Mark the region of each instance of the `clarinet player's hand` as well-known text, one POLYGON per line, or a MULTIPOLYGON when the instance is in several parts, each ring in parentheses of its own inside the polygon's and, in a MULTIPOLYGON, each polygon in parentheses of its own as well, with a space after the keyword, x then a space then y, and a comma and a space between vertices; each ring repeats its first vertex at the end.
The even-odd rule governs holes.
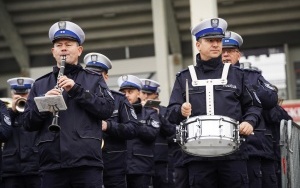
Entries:
POLYGON ((54 95, 60 95, 61 93, 62 92, 58 89, 54 89, 56 88, 53 89, 48 91, 45 95, 45 96, 54 95))
POLYGON ((74 80, 70 79, 69 78, 65 76, 61 76, 58 81, 58 86, 62 88, 66 91, 68 92, 75 84, 74 80))

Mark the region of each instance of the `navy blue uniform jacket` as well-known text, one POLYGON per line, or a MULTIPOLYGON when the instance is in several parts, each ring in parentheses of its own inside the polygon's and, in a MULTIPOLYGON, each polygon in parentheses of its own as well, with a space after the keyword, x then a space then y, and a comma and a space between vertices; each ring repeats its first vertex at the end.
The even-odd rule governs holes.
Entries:
POLYGON ((70 91, 62 93, 68 109, 64 111, 59 111, 59 119, 58 123, 61 127, 60 133, 53 133, 48 130, 48 126, 52 123, 53 115, 49 112, 39 113, 33 97, 42 96, 56 85, 57 75, 59 71, 57 67, 50 73, 36 80, 30 92, 24 113, 24 125, 27 130, 32 131, 39 131, 37 142, 40 158, 40 168, 42 171, 49 170, 85 166, 103 167, 101 146, 102 134, 102 120, 108 119, 112 114, 114 106, 114 101, 102 76, 96 73, 85 70, 79 65, 72 65, 66 64, 65 71, 65 75, 76 83, 70 91))
MULTIPOLYGON (((274 87, 267 81, 264 78, 259 71, 247 69, 244 69, 244 73, 248 84, 250 89, 251 87, 251 92, 255 93, 259 99, 263 108, 263 111, 267 111, 276 106, 277 104, 278 96, 276 91, 274 87)), ((247 138, 247 152, 249 156, 273 158, 274 154, 272 148, 273 148, 272 137, 269 133, 270 133, 268 123, 267 125, 265 119, 262 114, 260 120, 258 127, 254 131, 254 135, 249 135, 247 138)))
MULTIPOLYGON (((261 106, 255 99, 246 86, 244 78, 244 74, 242 70, 236 67, 230 65, 227 79, 228 81, 226 85, 218 85, 214 86, 214 114, 217 115, 227 116, 240 122, 247 121, 255 128, 258 124, 261 112, 261 106)), ((169 120, 173 123, 178 124, 186 119, 181 113, 181 106, 186 100, 185 83, 188 78, 189 90, 189 101, 192 106, 192 113, 190 117, 202 115, 206 115, 206 90, 205 86, 192 87, 190 72, 188 70, 184 70, 179 73, 178 72, 171 95, 168 110, 169 120)), ((213 79, 220 79, 222 74, 224 64, 221 61, 221 56, 217 58, 206 61, 201 61, 198 53, 197 58, 197 65, 195 66, 195 70, 198 80, 213 79)), ((211 160, 222 159, 236 159, 247 158, 247 156, 243 150, 245 144, 242 144, 239 151, 227 156, 220 157, 206 158, 211 160)), ((185 162, 188 162, 194 160, 201 160, 205 157, 196 157, 188 156, 185 162)))
POLYGON ((126 170, 127 144, 127 140, 135 138, 137 136, 138 124, 137 118, 133 108, 129 102, 124 94, 116 91, 112 91, 113 96, 115 100, 115 105, 113 113, 111 117, 107 121, 107 130, 103 133, 104 143, 103 151, 104 171, 104 175, 108 175, 111 176, 117 174, 125 174, 126 170))
POLYGON ((163 162, 167 163, 168 161, 168 137, 169 137, 175 134, 176 128, 176 126, 175 125, 170 123, 165 117, 167 108, 163 106, 159 106, 159 119, 161 123, 159 132, 156 138, 155 145, 155 156, 154 158, 155 162, 163 162))
POLYGON ((160 124, 158 116, 157 111, 151 108, 146 107, 142 107, 141 103, 137 103, 133 105, 139 124, 137 138, 132 139, 127 141, 128 158, 127 159, 127 174, 143 174, 154 175, 154 149, 155 139, 159 131, 160 124))
POLYGON ((16 176, 34 175, 38 175, 39 167, 39 159, 38 150, 35 144, 36 137, 38 132, 29 132, 24 130, 23 123, 23 116, 22 118, 23 113, 14 112, 10 109, 9 111, 12 123, 13 130, 12 134, 9 138, 4 145, 2 158, 3 160, 3 167, 2 169, 3 177, 16 176))
MULTIPOLYGON (((1 112, 0 117, 0 145, 3 142, 7 141, 12 133, 11 121, 9 113, 6 106, 4 102, 0 100, 0 108, 1 112)), ((2 163, 2 158, 1 156, 0 159, 0 172, 2 169, 1 167, 2 163)), ((2 149, 0 149, 0 155, 2 156, 2 149)), ((1 181, 1 176, 0 179, 1 181)))

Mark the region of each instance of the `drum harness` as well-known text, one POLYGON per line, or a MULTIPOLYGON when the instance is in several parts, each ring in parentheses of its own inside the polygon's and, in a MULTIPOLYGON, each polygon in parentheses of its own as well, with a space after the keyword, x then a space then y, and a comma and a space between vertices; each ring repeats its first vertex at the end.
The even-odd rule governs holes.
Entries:
MULTIPOLYGON (((198 80, 195 69, 193 65, 188 66, 189 70, 192 79, 191 86, 196 87, 205 86, 206 92, 206 108, 207 114, 203 116, 199 116, 191 118, 188 117, 188 119, 180 124, 176 136, 175 142, 179 142, 183 150, 189 154, 197 156, 201 156, 212 157, 226 155, 231 153, 235 151, 239 146, 241 141, 238 132, 239 128, 237 127, 233 127, 233 133, 228 132, 228 128, 223 130, 223 126, 228 125, 237 125, 238 127, 238 121, 235 120, 229 117, 215 115, 214 108, 214 86, 218 85, 225 86, 228 82, 227 76, 229 71, 230 63, 225 63, 223 69, 221 78, 217 79, 212 79, 198 80), (218 121, 219 133, 207 132, 207 129, 203 129, 206 124, 202 123, 207 120, 210 125, 211 122, 215 126, 216 119, 218 121), (203 130, 206 132, 201 139, 203 130), (189 125, 193 125, 189 128, 187 126, 189 125), (192 127, 196 126, 197 128, 192 127)), ((186 102, 189 102, 189 94, 188 81, 186 78, 186 102)), ((229 126, 229 132, 232 128, 229 126)))
POLYGON ((218 85, 226 85, 228 81, 227 82, 228 70, 229 72, 230 63, 225 63, 223 69, 221 79, 212 79, 198 80, 196 74, 195 70, 193 65, 188 66, 189 70, 192 80, 192 86, 196 87, 197 86, 205 86, 206 88, 206 105, 207 115, 214 115, 214 97, 213 86, 218 85))
MULTIPOLYGON (((227 78, 230 65, 230 63, 224 63, 224 65, 221 78, 219 79, 212 79, 198 80, 197 77, 194 66, 192 65, 188 66, 189 70, 192 80, 192 86, 196 87, 199 86, 205 86, 206 88, 206 107, 207 115, 212 116, 214 116, 214 91, 213 87, 216 85, 226 85, 228 82, 227 78)), ((223 119, 220 119, 220 128, 222 127, 222 123, 223 119)), ((220 135, 222 131, 222 129, 221 128, 220 131, 220 135)))

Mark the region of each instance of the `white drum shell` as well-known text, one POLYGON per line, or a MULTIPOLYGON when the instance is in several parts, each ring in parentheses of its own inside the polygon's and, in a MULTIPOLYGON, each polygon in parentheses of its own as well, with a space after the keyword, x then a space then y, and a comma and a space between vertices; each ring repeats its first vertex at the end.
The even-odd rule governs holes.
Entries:
POLYGON ((237 150, 240 144, 239 133, 239 126, 237 121, 231 118, 224 116, 208 116, 198 116, 192 117, 181 123, 179 130, 182 133, 179 133, 182 141, 182 147, 185 152, 189 154, 194 155, 208 157, 213 157, 227 155, 232 153, 237 150))

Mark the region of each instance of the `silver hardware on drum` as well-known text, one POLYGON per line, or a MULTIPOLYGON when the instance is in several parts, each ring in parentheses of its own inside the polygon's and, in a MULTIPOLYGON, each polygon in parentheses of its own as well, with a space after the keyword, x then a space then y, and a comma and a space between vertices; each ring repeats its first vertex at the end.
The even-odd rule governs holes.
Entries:
POLYGON ((239 133, 239 122, 231 118, 225 116, 221 116, 213 115, 215 116, 207 115, 198 116, 192 117, 180 123, 176 130, 176 137, 175 141, 179 143, 184 151, 185 152, 191 155, 207 157, 214 157, 228 155, 236 151, 239 147, 243 139, 240 138, 239 133))

